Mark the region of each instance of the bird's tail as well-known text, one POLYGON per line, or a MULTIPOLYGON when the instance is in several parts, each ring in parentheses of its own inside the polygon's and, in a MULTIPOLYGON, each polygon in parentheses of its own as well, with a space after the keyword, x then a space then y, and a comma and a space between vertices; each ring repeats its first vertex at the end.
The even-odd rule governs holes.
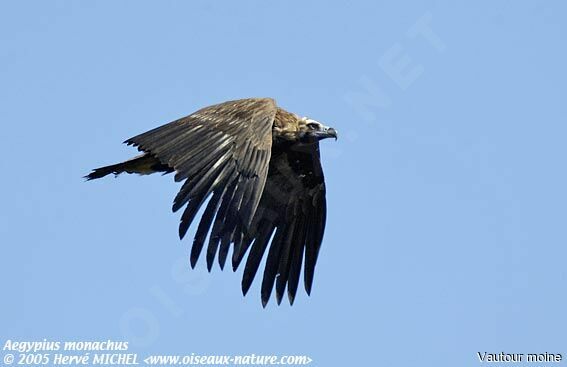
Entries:
POLYGON ((91 180, 101 178, 112 173, 116 175, 124 172, 128 173, 149 174, 157 172, 169 173, 174 171, 171 167, 162 163, 153 155, 146 153, 142 155, 131 159, 124 162, 94 169, 91 173, 83 177, 87 180, 91 180))

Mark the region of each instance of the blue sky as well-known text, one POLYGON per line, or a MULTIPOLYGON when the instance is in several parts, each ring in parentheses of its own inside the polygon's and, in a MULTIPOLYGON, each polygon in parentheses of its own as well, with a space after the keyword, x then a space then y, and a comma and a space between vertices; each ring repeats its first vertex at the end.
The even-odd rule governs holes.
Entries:
POLYGON ((560 1, 447 1, 269 2, 243 0, 236 2, 184 1, 33 1, 0 3, 0 115, 2 126, 0 233, 3 253, 0 264, 3 287, 0 339, 129 340, 133 351, 143 354, 309 354, 314 365, 477 366, 476 352, 566 353, 566 211, 567 59, 565 22, 567 7, 560 1), (215 102, 252 96, 271 96, 289 110, 338 128, 341 139, 322 143, 323 163, 327 180, 328 222, 311 298, 301 289, 294 305, 261 307, 258 281, 245 299, 240 292, 240 274, 218 269, 207 275, 202 258, 194 272, 188 266, 190 238, 180 242, 176 234, 179 215, 170 213, 171 203, 179 187, 170 176, 124 176, 86 183, 81 179, 90 169, 132 157, 136 152, 121 141, 215 102))

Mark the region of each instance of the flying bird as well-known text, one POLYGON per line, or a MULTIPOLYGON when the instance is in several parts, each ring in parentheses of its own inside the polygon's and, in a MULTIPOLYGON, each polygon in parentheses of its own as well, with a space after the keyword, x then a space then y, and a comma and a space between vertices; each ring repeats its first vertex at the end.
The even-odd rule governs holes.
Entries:
POLYGON ((190 263, 193 269, 206 243, 206 261, 209 272, 216 257, 222 270, 232 244, 232 267, 235 272, 246 256, 242 282, 242 292, 246 295, 257 272, 265 252, 269 247, 261 288, 261 300, 265 308, 275 285, 277 303, 280 304, 286 287, 290 304, 294 303, 302 267, 306 293, 311 294, 314 271, 325 228, 326 214, 326 191, 319 150, 319 141, 326 138, 337 138, 337 131, 314 120, 285 111, 272 98, 248 98, 221 103, 200 109, 192 114, 129 139, 123 143, 137 147, 142 154, 124 162, 95 169, 85 177, 88 181, 112 174, 128 173, 147 174, 158 172, 175 174, 175 182, 184 181, 172 204, 174 213, 184 207, 179 226, 179 237, 183 238, 201 206, 206 205, 195 234, 190 255, 190 263))

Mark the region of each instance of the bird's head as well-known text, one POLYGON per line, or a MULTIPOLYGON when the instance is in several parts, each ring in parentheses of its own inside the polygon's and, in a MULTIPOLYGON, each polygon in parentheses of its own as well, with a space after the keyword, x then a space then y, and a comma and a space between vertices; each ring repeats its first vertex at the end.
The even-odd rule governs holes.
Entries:
POLYGON ((328 138, 334 138, 335 140, 339 137, 337 131, 333 128, 326 126, 319 122, 315 120, 305 117, 304 117, 299 120, 298 129, 298 135, 300 142, 305 143, 311 143, 328 138))
POLYGON ((320 140, 333 137, 336 141, 338 135, 336 130, 334 128, 328 127, 315 120, 305 117, 300 117, 297 115, 278 108, 275 118, 273 128, 273 135, 275 139, 290 142, 296 144, 312 144, 317 142, 320 140))

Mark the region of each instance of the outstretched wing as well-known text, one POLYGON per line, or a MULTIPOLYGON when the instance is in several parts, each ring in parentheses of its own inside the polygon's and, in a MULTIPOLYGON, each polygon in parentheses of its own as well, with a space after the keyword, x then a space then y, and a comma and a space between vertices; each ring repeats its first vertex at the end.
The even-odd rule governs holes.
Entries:
POLYGON ((315 266, 325 227, 326 215, 325 182, 321 165, 318 144, 273 147, 266 185, 249 232, 245 235, 241 242, 236 241, 233 256, 233 268, 237 269, 247 250, 251 247, 245 266, 242 282, 242 289, 244 293, 248 291, 270 240, 273 235, 265 266, 261 291, 262 302, 265 307, 269 299, 275 282, 277 303, 281 302, 282 296, 287 285, 289 302, 293 304, 298 286, 303 259, 305 257, 304 282, 306 291, 310 295, 315 266))
POLYGON ((129 139, 125 143, 136 146, 142 151, 150 153, 162 163, 174 169, 176 181, 186 180, 174 200, 173 211, 177 211, 187 204, 181 218, 178 235, 183 238, 199 209, 209 196, 211 197, 199 224, 192 251, 191 263, 194 266, 210 227, 213 223, 209 247, 217 247, 220 240, 230 243, 234 234, 249 226, 253 218, 265 185, 271 153, 272 137, 272 126, 276 112, 275 100, 265 98, 231 101, 207 107, 188 116, 129 139))

